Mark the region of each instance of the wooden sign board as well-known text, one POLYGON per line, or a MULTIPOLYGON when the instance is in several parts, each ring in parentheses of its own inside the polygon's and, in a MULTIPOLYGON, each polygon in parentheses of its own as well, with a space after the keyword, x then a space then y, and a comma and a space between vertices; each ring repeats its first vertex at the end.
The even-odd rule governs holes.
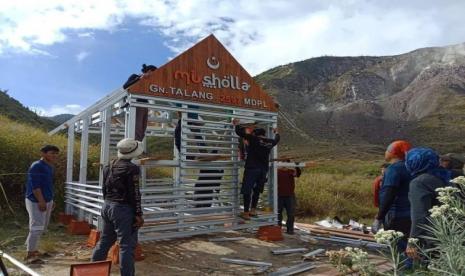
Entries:
POLYGON ((248 109, 277 112, 277 108, 272 98, 268 95, 264 91, 215 37, 210 35, 160 68, 147 74, 133 85, 128 88, 129 92, 133 94, 147 95, 186 101, 227 106, 233 106, 248 109))

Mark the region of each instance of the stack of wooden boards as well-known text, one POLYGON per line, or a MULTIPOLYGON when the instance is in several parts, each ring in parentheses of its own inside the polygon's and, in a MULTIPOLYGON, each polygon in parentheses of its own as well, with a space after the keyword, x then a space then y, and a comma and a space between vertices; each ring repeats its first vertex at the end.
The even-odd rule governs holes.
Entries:
POLYGON ((366 234, 360 231, 348 230, 344 229, 330 228, 320 226, 312 224, 308 224, 296 223, 295 226, 300 229, 308 231, 314 236, 333 237, 350 238, 348 239, 361 240, 366 241, 375 242, 374 236, 371 234, 366 234))

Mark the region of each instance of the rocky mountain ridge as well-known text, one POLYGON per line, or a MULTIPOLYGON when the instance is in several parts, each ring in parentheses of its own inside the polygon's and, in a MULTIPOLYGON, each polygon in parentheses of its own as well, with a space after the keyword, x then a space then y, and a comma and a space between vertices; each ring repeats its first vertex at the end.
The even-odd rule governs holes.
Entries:
POLYGON ((280 112, 281 125, 286 129, 285 138, 293 149, 302 144, 325 144, 347 147, 364 145, 382 148, 394 139, 408 139, 417 145, 431 146, 443 151, 465 151, 465 143, 461 141, 464 136, 465 116, 465 43, 451 46, 419 49, 402 55, 378 57, 320 57, 276 67, 258 75, 256 79, 268 93, 272 94, 281 105, 280 112))

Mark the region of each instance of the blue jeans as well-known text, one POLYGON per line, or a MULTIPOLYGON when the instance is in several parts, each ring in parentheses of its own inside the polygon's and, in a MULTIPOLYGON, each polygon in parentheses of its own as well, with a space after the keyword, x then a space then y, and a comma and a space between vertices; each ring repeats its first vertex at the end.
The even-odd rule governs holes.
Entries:
POLYGON ((134 251, 137 244, 137 230, 133 225, 135 221, 135 209, 128 205, 110 202, 105 202, 101 212, 103 223, 103 227, 101 237, 93 252, 91 261, 102 261, 106 259, 109 250, 118 238, 120 245, 120 272, 122 276, 131 276, 135 275, 134 256, 134 251))

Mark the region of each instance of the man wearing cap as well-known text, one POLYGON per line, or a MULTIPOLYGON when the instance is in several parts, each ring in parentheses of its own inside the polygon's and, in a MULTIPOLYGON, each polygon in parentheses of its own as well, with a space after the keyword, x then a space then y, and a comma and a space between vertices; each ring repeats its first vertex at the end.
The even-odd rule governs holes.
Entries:
MULTIPOLYGON (((136 115, 135 138, 136 140, 141 141, 144 139, 147 127, 148 121, 148 108, 144 107, 136 107, 136 115)), ((149 65, 143 64, 141 70, 142 74, 139 75, 135 74, 130 75, 127 81, 123 84, 123 88, 126 89, 141 79, 146 78, 150 72, 157 70, 157 67, 153 65, 149 65)), ((142 99, 137 99, 137 102, 144 103, 148 103, 148 100, 142 99)))
POLYGON ((46 145, 40 149, 41 153, 41 159, 32 163, 28 171, 27 179, 25 204, 29 217, 29 233, 26 241, 27 249, 27 254, 25 258, 28 261, 40 256, 37 247, 41 234, 45 231, 49 223, 52 211, 54 207, 53 196, 54 198, 54 184, 53 186, 54 169, 53 165, 57 159, 59 151, 58 147, 51 145, 46 145))
POLYGON ((263 191, 267 176, 269 165, 269 156, 271 149, 280 141, 280 135, 278 134, 276 129, 272 129, 275 134, 275 139, 270 139, 266 137, 266 131, 262 128, 257 128, 253 130, 252 134, 247 134, 244 126, 239 125, 239 119, 234 119, 232 123, 235 125, 235 131, 237 135, 247 140, 249 144, 248 147, 242 186, 240 191, 243 195, 244 205, 244 212, 239 216, 245 220, 250 220, 250 216, 257 216, 256 209, 260 195, 263 191))
POLYGON ((444 155, 440 156, 440 166, 446 169, 451 171, 452 175, 452 179, 453 178, 464 175, 464 169, 463 171, 464 166, 464 162, 462 161, 458 158, 456 158, 457 154, 449 153, 444 155))
POLYGON ((135 274, 134 261, 134 250, 137 244, 137 230, 143 225, 144 221, 142 217, 141 198, 139 187, 139 169, 137 165, 131 163, 131 159, 135 158, 143 152, 143 148, 142 143, 131 138, 126 138, 117 143, 118 155, 118 159, 114 160, 110 165, 105 167, 103 173, 103 184, 102 188, 104 203, 101 213, 103 224, 102 234, 101 238, 93 252, 92 261, 101 261, 106 259, 109 250, 118 238, 120 246, 120 271, 123 276, 135 274))

